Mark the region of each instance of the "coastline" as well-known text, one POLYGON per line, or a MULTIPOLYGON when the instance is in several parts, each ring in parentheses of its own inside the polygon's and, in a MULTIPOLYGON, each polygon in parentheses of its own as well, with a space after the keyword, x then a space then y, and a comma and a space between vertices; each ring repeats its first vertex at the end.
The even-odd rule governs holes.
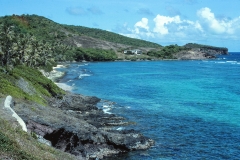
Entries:
POLYGON ((57 82, 60 81, 58 80, 65 76, 66 73, 58 70, 60 68, 67 68, 68 64, 59 64, 55 67, 53 67, 53 70, 51 72, 47 73, 43 71, 41 71, 45 77, 46 77, 51 80, 60 88, 66 91, 67 91, 71 92, 73 88, 72 86, 68 85, 65 83, 61 83, 57 82))
MULTIPOLYGON (((113 157, 118 154, 125 153, 137 150, 145 150, 150 148, 156 144, 154 140, 144 136, 139 131, 122 129, 125 125, 130 125, 134 122, 129 122, 125 120, 125 118, 108 112, 108 108, 105 106, 99 107, 97 104, 102 100, 96 97, 77 94, 71 93, 72 87, 67 85, 64 83, 58 83, 54 80, 62 78, 65 74, 65 73, 58 70, 58 68, 67 67, 68 64, 64 65, 61 64, 56 67, 54 67, 52 73, 49 73, 48 77, 61 88, 66 91, 66 95, 64 95, 62 99, 52 98, 48 100, 50 107, 58 108, 63 111, 62 119, 57 122, 63 124, 54 129, 49 129, 53 132, 44 131, 45 133, 40 135, 51 142, 53 137, 60 136, 56 145, 53 142, 53 146, 64 151, 80 157, 84 159, 103 159, 106 157, 113 157), (65 116, 69 116, 77 119, 70 122, 65 122, 65 116), (68 150, 64 149, 69 143, 74 144, 78 144, 77 146, 73 146, 68 150), (62 148, 56 147, 61 144, 62 148), (80 146, 81 150, 77 150, 80 146), (76 123, 79 124, 76 127, 76 123)), ((40 122, 34 122, 29 124, 31 129, 39 123, 40 122)), ((48 121, 46 126, 51 126, 48 121)), ((33 131, 38 130, 37 126, 33 131)))

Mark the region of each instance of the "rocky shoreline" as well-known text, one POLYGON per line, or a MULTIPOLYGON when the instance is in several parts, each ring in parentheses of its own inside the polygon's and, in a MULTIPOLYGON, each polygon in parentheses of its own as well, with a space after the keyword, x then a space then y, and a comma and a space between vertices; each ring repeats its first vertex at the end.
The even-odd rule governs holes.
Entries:
POLYGON ((140 133, 133 130, 114 130, 110 127, 117 126, 122 126, 123 124, 124 118, 113 114, 107 114, 103 112, 103 110, 97 108, 96 104, 101 100, 96 97, 91 97, 74 94, 68 92, 62 99, 54 98, 48 99, 49 106, 44 106, 37 104, 32 104, 16 101, 14 103, 14 109, 26 124, 29 133, 33 133, 47 140, 47 142, 56 148, 72 154, 76 156, 76 159, 102 159, 106 156, 111 156, 115 154, 123 153, 135 150, 142 150, 147 149, 154 145, 154 140, 145 137, 140 133))
POLYGON ((65 152, 67 152, 73 155, 78 159, 102 159, 105 157, 110 157, 114 155, 136 150, 144 150, 149 148, 154 145, 154 140, 151 139, 144 136, 140 133, 134 130, 115 130, 116 126, 122 127, 121 126, 130 124, 130 122, 126 121, 124 117, 116 116, 118 115, 104 113, 103 109, 98 109, 97 104, 101 99, 94 97, 75 94, 67 91, 64 96, 57 98, 46 98, 48 106, 44 106, 33 102, 25 101, 16 99, 11 102, 11 106, 15 111, 23 120, 26 124, 28 133, 38 136, 39 141, 43 142, 65 152))

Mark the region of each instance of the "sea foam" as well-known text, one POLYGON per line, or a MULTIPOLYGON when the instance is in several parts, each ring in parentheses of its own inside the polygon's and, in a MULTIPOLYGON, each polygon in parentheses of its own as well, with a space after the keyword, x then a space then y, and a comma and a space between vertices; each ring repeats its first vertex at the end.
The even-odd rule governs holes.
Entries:
POLYGON ((80 74, 79 77, 79 79, 83 79, 81 78, 91 76, 90 74, 83 73, 85 74, 80 74))
POLYGON ((55 83, 57 86, 66 91, 72 91, 73 89, 73 87, 68 85, 64 83, 55 83))

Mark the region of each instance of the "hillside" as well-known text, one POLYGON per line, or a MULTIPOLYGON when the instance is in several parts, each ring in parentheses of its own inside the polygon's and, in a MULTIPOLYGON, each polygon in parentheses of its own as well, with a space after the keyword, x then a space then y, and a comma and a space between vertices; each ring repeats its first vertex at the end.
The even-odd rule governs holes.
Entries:
POLYGON ((106 48, 105 45, 109 45, 109 49, 111 46, 120 44, 120 48, 125 45, 125 46, 138 47, 143 47, 156 48, 161 47, 161 45, 143 40, 126 37, 115 33, 98 29, 89 28, 81 26, 64 25, 56 23, 51 20, 44 17, 39 16, 35 15, 23 15, 21 16, 15 15, 11 16, 8 16, 0 18, 0 22, 7 19, 17 26, 17 30, 22 33, 32 33, 37 39, 52 42, 62 42, 74 46, 82 45, 85 48, 106 48), (93 43, 91 44, 88 42, 98 42, 98 44, 93 43), (102 46, 98 45, 102 43, 102 46))
POLYGON ((185 60, 194 59, 203 59, 216 58, 217 55, 224 55, 228 54, 228 49, 224 47, 218 47, 206 45, 199 44, 193 43, 189 43, 183 46, 186 49, 184 50, 183 50, 174 55, 175 58, 178 59, 187 59, 185 60))
POLYGON ((182 46, 174 45, 166 46, 164 47, 158 44, 138 39, 126 37, 115 33, 94 28, 89 28, 81 26, 65 25, 57 23, 47 18, 36 15, 13 15, 11 16, 0 17, 0 24, 4 24, 11 28, 13 25, 12 29, 16 37, 23 37, 28 40, 33 39, 40 43, 44 44, 46 49, 46 43, 51 52, 50 57, 55 57, 55 61, 80 61, 84 60, 89 61, 102 61, 125 60, 134 60, 141 59, 145 60, 168 59, 205 59, 215 57, 214 53, 227 53, 226 48, 206 46, 207 45, 189 44, 182 46), (123 51, 131 51, 135 49, 141 50, 142 54, 141 55, 129 54, 124 54, 123 51), (198 51, 199 48, 201 52, 198 51))

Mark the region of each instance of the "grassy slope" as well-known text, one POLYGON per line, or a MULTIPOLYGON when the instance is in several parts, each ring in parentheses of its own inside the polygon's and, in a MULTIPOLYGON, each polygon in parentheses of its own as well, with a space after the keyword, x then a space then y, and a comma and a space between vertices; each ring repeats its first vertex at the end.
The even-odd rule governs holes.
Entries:
POLYGON ((41 104, 45 104, 46 102, 44 98, 45 97, 57 96, 61 96, 65 92, 58 87, 50 80, 43 76, 41 72, 36 69, 31 68, 23 66, 17 66, 11 71, 7 74, 3 72, 0 72, 0 92, 4 95, 10 95, 14 97, 15 98, 23 99, 33 101, 41 104), (27 93, 22 90, 17 84, 17 81, 22 78, 27 82, 28 82, 29 86, 33 88, 34 92, 32 93, 27 93))
POLYGON ((0 121, 0 159, 8 159, 6 158, 19 160, 23 159, 30 160, 38 160, 42 159, 43 160, 47 159, 52 160, 59 159, 74 159, 74 157, 68 154, 55 149, 39 142, 33 137, 29 134, 23 131, 18 127, 14 125, 7 120, 3 118, 1 114, 0 121))
POLYGON ((5 159, 9 158, 14 159, 30 159, 34 160, 39 159, 74 159, 74 157, 66 153, 64 153, 46 145, 40 143, 34 138, 29 134, 26 133, 20 128, 6 115, 2 109, 6 96, 9 95, 13 96, 14 99, 18 99, 24 101, 30 101, 42 104, 46 104, 44 97, 48 97, 60 95, 64 94, 64 91, 57 87, 53 82, 42 75, 38 70, 22 66, 18 66, 7 74, 3 72, 0 72, 0 126, 0 159, 5 159), (34 88, 34 93, 29 93, 25 92, 20 88, 18 87, 16 82, 21 78, 28 82, 29 86, 34 88))

